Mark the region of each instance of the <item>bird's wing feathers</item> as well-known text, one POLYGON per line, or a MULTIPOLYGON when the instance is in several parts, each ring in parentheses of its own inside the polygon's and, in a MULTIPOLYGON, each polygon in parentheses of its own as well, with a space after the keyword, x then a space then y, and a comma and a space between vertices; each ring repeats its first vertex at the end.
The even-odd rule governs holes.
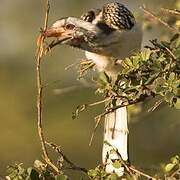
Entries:
POLYGON ((106 4, 103 8, 103 19, 106 23, 108 25, 113 28, 117 30, 127 29, 131 29, 134 25, 135 23, 135 19, 133 15, 125 6, 121 4, 116 2, 117 3, 112 3, 106 4))
POLYGON ((98 9, 91 10, 81 16, 81 19, 85 21, 92 22, 93 24, 97 24, 99 23, 103 24, 103 23, 107 25, 111 28, 115 30, 130 30, 135 24, 135 19, 132 13, 123 5, 117 2, 113 2, 115 3, 109 3, 103 6, 102 10, 98 9))

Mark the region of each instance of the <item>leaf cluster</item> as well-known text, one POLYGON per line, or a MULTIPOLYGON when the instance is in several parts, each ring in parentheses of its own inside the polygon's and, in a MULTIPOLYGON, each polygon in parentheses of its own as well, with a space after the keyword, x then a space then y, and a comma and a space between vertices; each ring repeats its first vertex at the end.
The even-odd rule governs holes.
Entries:
POLYGON ((151 43, 152 45, 147 47, 142 51, 122 61, 123 70, 122 68, 114 82, 105 72, 100 78, 98 91, 97 92, 101 93, 105 97, 111 97, 111 104, 117 104, 113 102, 120 100, 124 106, 137 103, 144 100, 145 98, 159 96, 172 107, 180 109, 180 35, 176 33, 169 42, 159 42, 156 40, 152 40, 151 43))
POLYGON ((8 174, 6 177, 7 180, 66 180, 68 179, 67 176, 62 173, 58 175, 55 175, 51 168, 46 165, 40 161, 38 160, 36 160, 34 166, 35 167, 29 167, 27 168, 23 167, 22 162, 21 164, 17 164, 9 166, 8 166, 7 170, 7 174, 8 174))

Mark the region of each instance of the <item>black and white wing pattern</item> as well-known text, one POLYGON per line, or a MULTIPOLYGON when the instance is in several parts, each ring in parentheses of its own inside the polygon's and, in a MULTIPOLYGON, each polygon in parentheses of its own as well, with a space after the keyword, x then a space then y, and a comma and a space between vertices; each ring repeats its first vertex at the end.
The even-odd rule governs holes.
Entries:
POLYGON ((114 3, 109 3, 105 5, 104 5, 102 9, 97 9, 91 10, 81 16, 81 18, 82 20, 98 24, 106 24, 110 28, 116 30, 130 30, 135 24, 135 19, 132 13, 123 5, 117 2, 112 2, 114 3))
POLYGON ((102 11, 103 19, 106 23, 108 25, 113 28, 117 30, 130 29, 135 25, 135 19, 133 15, 125 6, 121 4, 116 2, 117 3, 111 3, 107 4, 104 6, 102 11))

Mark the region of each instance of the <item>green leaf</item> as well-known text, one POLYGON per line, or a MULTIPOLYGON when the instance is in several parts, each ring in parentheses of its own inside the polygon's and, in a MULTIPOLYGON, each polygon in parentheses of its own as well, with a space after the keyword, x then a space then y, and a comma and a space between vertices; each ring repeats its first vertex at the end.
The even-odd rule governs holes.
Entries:
POLYGON ((167 80, 174 81, 176 78, 176 76, 174 72, 173 72, 169 75, 169 79, 167 80))
POLYGON ((33 167, 29 167, 27 170, 28 175, 30 175, 33 169, 31 168, 33 167))
POLYGON ((178 58, 180 57, 180 45, 179 48, 178 48, 173 51, 174 55, 178 58))
POLYGON ((107 84, 111 82, 111 79, 110 78, 105 72, 101 72, 99 76, 100 80, 105 84, 107 84))
POLYGON ((126 58, 124 61, 126 65, 130 66, 131 68, 133 66, 132 62, 130 58, 126 58))
POLYGON ((42 162, 39 160, 35 160, 34 163, 34 167, 38 169, 40 171, 46 171, 46 165, 42 162))
POLYGON ((119 169, 122 165, 120 161, 118 160, 114 160, 116 161, 112 163, 112 166, 117 169, 119 169))
POLYGON ((39 174, 35 169, 29 168, 28 167, 27 171, 29 175, 30 175, 30 179, 33 180, 40 180, 39 175, 39 174), (31 174, 29 174, 29 173, 30 173, 31 174))
POLYGON ((118 176, 114 173, 110 175, 109 175, 107 179, 108 180, 118 180, 118 176))
POLYGON ((180 27, 180 20, 177 20, 176 23, 176 25, 179 29, 180 27))
POLYGON ((149 49, 145 49, 141 54, 143 62, 144 61, 145 61, 149 60, 151 53, 152 53, 150 49, 148 48, 149 49))
MULTIPOLYGON (((179 36, 176 42, 176 47, 177 49, 180 45, 180 36, 179 36)), ((179 20, 179 22, 180 22, 180 21, 179 20)))
POLYGON ((172 103, 174 96, 175 95, 171 92, 167 91, 165 94, 165 101, 168 101, 166 102, 172 103))
POLYGON ((139 68, 140 60, 141 59, 137 56, 134 56, 132 60, 133 65, 135 68, 139 68))
POLYGON ((160 55, 157 60, 158 61, 156 61, 153 63, 158 63, 162 62, 166 60, 165 55, 163 52, 161 55, 160 53, 160 55))
POLYGON ((175 96, 180 97, 180 87, 177 88, 177 85, 176 88, 175 87, 174 92, 175 96))
POLYGON ((69 178, 65 175, 62 174, 57 176, 56 175, 55 180, 67 180, 69 178))
POLYGON ((180 45, 180 35, 179 34, 175 34, 171 40, 171 44, 172 44, 176 47, 174 48, 178 48, 180 45))
POLYGON ((95 177, 98 176, 99 173, 98 170, 96 170, 92 169, 88 171, 88 175, 91 177, 95 177))
POLYGON ((164 46, 169 48, 170 43, 166 41, 162 41, 161 44, 164 46))
POLYGON ((171 162, 174 164, 179 164, 180 163, 180 159, 179 156, 175 155, 177 156, 175 156, 171 158, 171 162))
POLYGON ((152 80, 153 82, 155 78, 156 79, 158 77, 159 73, 160 72, 153 74, 148 78, 150 79, 147 79, 146 83, 145 81, 145 85, 146 85, 152 82, 152 80))
POLYGON ((180 98, 177 98, 175 104, 174 102, 174 106, 176 109, 180 109, 180 98))
POLYGON ((165 166, 165 170, 166 172, 170 172, 176 165, 177 164, 170 163, 165 166))
POLYGON ((156 83, 160 85, 162 85, 166 82, 164 78, 163 77, 159 77, 156 79, 156 83))

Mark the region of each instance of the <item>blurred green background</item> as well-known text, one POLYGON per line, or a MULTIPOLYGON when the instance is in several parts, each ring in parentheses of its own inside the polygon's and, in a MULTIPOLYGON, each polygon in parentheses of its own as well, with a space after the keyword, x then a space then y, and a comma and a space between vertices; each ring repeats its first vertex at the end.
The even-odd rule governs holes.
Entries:
MULTIPOLYGON (((17 162, 23 162, 25 166, 29 166, 33 164, 34 160, 41 158, 41 150, 39 140, 37 134, 36 111, 36 90, 35 67, 35 56, 36 40, 40 27, 43 23, 44 13, 44 0, 37 1, 11 0, 1 0, 0 5, 0 102, 0 175, 4 177, 7 165, 17 162)), ((44 83, 51 83, 57 80, 59 81, 47 87, 45 91, 44 108, 44 124, 45 134, 48 140, 61 145, 64 152, 71 160, 84 167, 88 168, 92 168, 101 162, 101 157, 102 135, 103 125, 98 129, 92 147, 88 146, 90 138, 94 125, 94 121, 93 117, 102 112, 103 106, 93 108, 87 112, 82 113, 78 119, 72 120, 71 116, 76 107, 81 104, 93 102, 99 99, 94 93, 94 89, 86 86, 86 83, 77 81, 77 69, 73 68, 65 72, 65 67, 84 58, 84 53, 68 47, 57 47, 50 56, 45 58, 42 64, 44 83)), ((179 139, 180 135, 180 112, 164 105, 153 112, 149 113, 146 111, 152 106, 152 102, 147 102, 141 113, 132 119, 129 126, 130 132, 130 154, 131 162, 137 166, 146 168, 156 167, 161 162, 165 162, 172 156, 180 152, 180 143, 179 139)), ((49 22, 52 23, 59 18, 66 16, 79 16, 90 8, 99 7, 107 1, 99 0, 93 0, 89 1, 83 0, 53 0, 51 3, 50 17, 49 22)), ((144 4, 156 11, 161 7, 171 8, 173 4, 174 0, 159 1, 161 0, 128 0, 121 0, 120 2, 126 5, 135 12, 139 12, 139 6, 144 4)), ((159 28, 155 27, 149 32, 144 32, 144 44, 148 44, 148 39, 156 38, 162 35, 159 28)), ((74 173, 73 179, 76 179, 78 173, 74 173)))

